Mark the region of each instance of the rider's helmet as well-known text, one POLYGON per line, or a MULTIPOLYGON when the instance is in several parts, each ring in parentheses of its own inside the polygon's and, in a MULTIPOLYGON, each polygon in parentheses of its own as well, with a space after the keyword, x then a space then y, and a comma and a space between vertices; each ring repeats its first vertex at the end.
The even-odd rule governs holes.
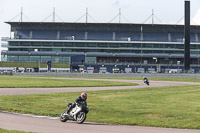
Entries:
POLYGON ((143 79, 147 78, 145 77, 147 76, 143 76, 143 79))
POLYGON ((88 99, 87 98, 87 93, 84 92, 81 94, 81 98, 84 100, 88 99))

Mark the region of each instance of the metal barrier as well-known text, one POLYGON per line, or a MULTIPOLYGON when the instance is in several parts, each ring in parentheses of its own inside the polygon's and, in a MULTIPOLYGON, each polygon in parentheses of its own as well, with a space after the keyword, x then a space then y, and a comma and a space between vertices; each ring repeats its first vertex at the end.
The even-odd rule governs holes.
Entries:
POLYGON ((1 70, 0 75, 6 75, 7 76, 8 75, 12 76, 13 74, 13 72, 11 71, 2 71, 1 70))

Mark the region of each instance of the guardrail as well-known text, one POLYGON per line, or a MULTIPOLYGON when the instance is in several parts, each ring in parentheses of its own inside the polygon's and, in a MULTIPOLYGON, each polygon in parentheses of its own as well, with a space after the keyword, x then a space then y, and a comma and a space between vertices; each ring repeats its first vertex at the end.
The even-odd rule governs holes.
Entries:
POLYGON ((0 75, 13 75, 13 72, 11 71, 0 71, 0 75))

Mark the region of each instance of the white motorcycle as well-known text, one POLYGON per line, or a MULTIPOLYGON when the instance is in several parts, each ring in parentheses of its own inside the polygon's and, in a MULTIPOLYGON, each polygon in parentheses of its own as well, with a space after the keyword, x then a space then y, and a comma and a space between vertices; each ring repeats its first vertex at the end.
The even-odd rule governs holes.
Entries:
POLYGON ((148 79, 144 79, 144 83, 148 85, 149 87, 150 84, 148 79))
MULTIPOLYGON (((74 108, 70 110, 72 111, 69 112, 69 114, 67 114, 67 110, 65 110, 62 114, 61 112, 60 121, 62 122, 66 122, 67 120, 71 120, 75 121, 79 124, 81 124, 86 120, 86 116, 89 111, 89 108, 86 104, 86 102, 81 103, 83 104, 74 103, 76 104, 74 108)), ((68 102, 66 103, 69 109, 70 106, 72 106, 72 103, 68 103, 68 102)))

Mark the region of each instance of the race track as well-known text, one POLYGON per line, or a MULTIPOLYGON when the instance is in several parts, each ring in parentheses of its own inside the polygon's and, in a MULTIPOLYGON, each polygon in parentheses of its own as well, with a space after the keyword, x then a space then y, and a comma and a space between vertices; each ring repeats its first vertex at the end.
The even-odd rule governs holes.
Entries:
MULTIPOLYGON (((12 130, 16 130, 36 132, 45 133, 80 133, 199 133, 200 131, 200 130, 175 129, 169 128, 142 127, 138 126, 130 126, 120 125, 106 124, 86 122, 86 123, 80 125, 70 121, 65 123, 60 122, 58 118, 50 118, 46 117, 42 118, 29 115, 23 115, 11 113, 0 111, 0 128, 12 130)), ((58 92, 68 92, 91 91, 103 90, 120 89, 129 89, 149 87, 149 86, 145 85, 141 80, 129 80, 99 79, 78 79, 81 80, 101 80, 121 82, 128 82, 137 83, 140 85, 136 86, 132 86, 102 87, 87 87, 58 88, 0 88, 0 95, 14 95, 35 94, 53 93, 58 92)), ((163 81, 150 81, 150 88, 151 87, 177 86, 191 85, 195 85, 200 83, 179 82, 163 81)))

